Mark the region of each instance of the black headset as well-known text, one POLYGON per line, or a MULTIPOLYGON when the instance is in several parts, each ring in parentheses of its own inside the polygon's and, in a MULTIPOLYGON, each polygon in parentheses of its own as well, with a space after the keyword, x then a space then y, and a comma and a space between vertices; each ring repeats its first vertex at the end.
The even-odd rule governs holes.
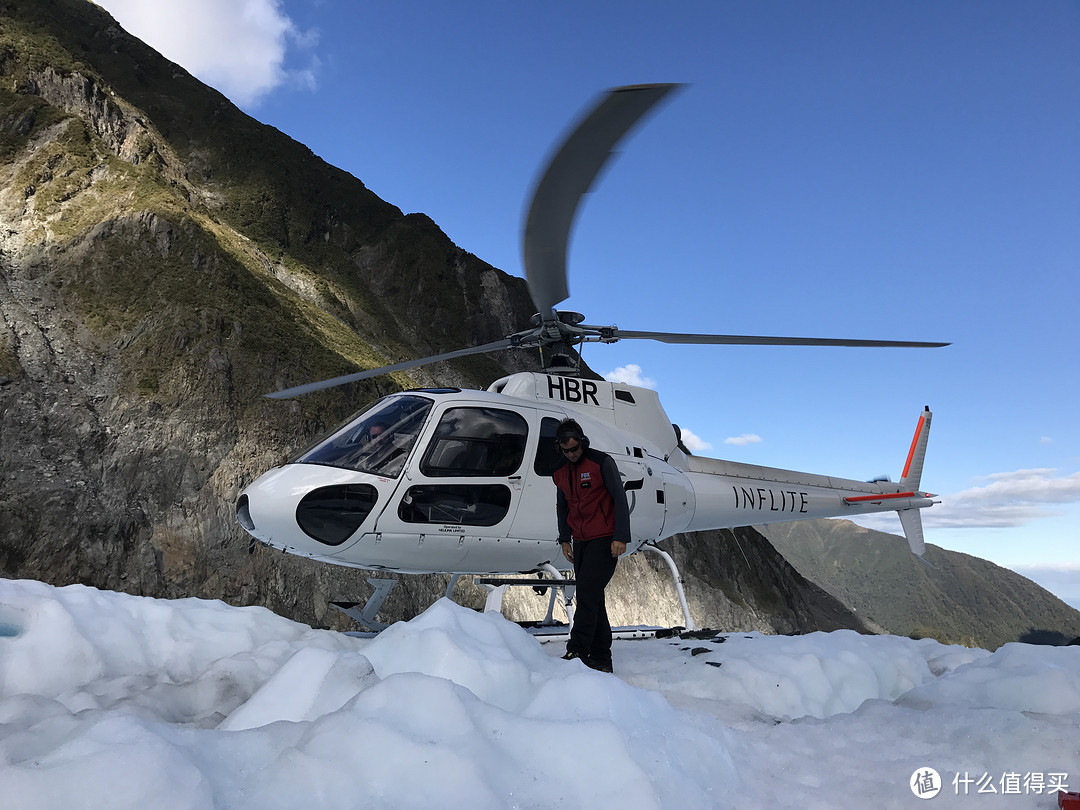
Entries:
POLYGON ((555 442, 561 451, 562 447, 561 442, 562 442, 568 439, 577 439, 582 448, 588 449, 590 445, 590 441, 588 437, 582 434, 574 432, 565 434, 562 438, 555 437, 555 442))
POLYGON ((585 449, 589 448, 589 439, 584 434, 576 420, 568 418, 561 423, 556 431, 555 442, 561 449, 561 442, 571 439, 577 439, 581 446, 585 449))

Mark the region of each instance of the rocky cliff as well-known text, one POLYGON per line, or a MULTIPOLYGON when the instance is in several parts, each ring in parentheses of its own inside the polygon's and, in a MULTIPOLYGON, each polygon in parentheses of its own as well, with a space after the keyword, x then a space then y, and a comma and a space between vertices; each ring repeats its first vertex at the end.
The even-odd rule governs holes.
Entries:
MULTIPOLYGON (((403 213, 287 136, 248 117, 221 96, 122 30, 107 13, 85 0, 0 0, 0 553, 2 575, 95 586, 154 596, 220 598, 235 604, 259 604, 317 626, 345 622, 327 603, 333 599, 363 599, 370 591, 362 573, 250 549, 232 514, 235 496, 250 479, 369 401, 399 387, 434 383, 480 386, 507 372, 533 366, 527 354, 473 357, 281 403, 261 398, 268 390, 497 339, 524 325, 532 311, 525 285, 456 246, 425 215, 403 213)), ((792 632, 860 624, 838 603, 800 577, 752 529, 670 539, 666 545, 681 564, 696 621, 717 627, 792 632)), ((639 556, 621 568, 616 620, 682 622, 666 570, 639 556)), ((408 617, 444 592, 445 579, 410 576, 388 601, 383 618, 408 617)), ((465 585, 458 598, 478 604, 480 592, 465 585)), ((527 598, 510 610, 531 610, 527 598)))
MULTIPOLYGON (((373 397, 425 377, 392 378, 283 405, 260 398, 276 387, 499 337, 530 314, 525 286, 454 246, 426 216, 406 216, 292 140, 254 121, 123 31, 99 8, 75 1, 0 4, 0 309, 0 403, 3 407, 0 560, 6 573, 167 596, 198 595, 262 603, 312 620, 325 612, 299 603, 351 589, 355 576, 247 554, 247 544, 233 525, 232 501, 244 481, 373 397)), ((430 369, 427 374, 453 384, 496 374, 528 359, 504 357, 430 369)))

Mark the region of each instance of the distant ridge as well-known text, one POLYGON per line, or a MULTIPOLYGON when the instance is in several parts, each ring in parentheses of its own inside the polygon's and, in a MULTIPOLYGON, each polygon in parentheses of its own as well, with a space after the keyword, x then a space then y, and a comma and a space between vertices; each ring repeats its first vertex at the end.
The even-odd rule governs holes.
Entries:
POLYGON ((940 641, 994 649, 1006 642, 1063 644, 1080 635, 1080 612, 1027 578, 985 560, 928 544, 925 558, 932 568, 912 557, 904 538, 864 528, 846 520, 816 520, 757 527, 801 574, 840 600, 861 618, 893 634, 917 637, 932 637, 940 641))

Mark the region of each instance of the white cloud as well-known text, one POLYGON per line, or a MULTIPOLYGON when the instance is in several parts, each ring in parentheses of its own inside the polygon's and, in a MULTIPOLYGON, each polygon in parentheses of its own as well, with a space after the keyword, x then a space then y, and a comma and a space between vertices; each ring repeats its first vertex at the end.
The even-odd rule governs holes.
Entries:
POLYGON ((1041 436, 1039 442, 1043 445, 1049 445, 1053 443, 1052 437, 1043 435, 1045 436, 1041 436))
POLYGON ((1056 506, 1080 503, 1080 472, 1062 476, 1053 469, 1028 469, 985 476, 980 479, 991 482, 983 486, 978 486, 942 498, 943 503, 924 513, 925 526, 935 528, 1008 528, 1022 526, 1034 520, 1059 514, 1056 506))
POLYGON ((656 382, 650 378, 643 376, 642 368, 636 364, 628 364, 619 367, 610 372, 604 374, 604 379, 611 382, 619 382, 656 390, 656 382))
POLYGON ((724 440, 724 444, 743 446, 762 442, 761 437, 755 434, 743 434, 736 437, 729 437, 724 440))
POLYGON ((98 4, 112 14, 123 28, 187 70, 202 81, 216 88, 240 106, 254 106, 265 95, 278 87, 289 84, 314 89, 318 61, 313 56, 307 68, 293 70, 284 68, 289 47, 310 51, 317 40, 317 32, 300 31, 284 11, 281 0, 115 0, 98 0, 98 4))
POLYGON ((680 427, 680 433, 683 445, 693 453, 697 453, 712 449, 712 445, 701 438, 689 430, 680 427))
MULTIPOLYGON (((953 494, 941 494, 939 503, 921 512, 925 528, 930 529, 976 529, 1017 528, 1042 518, 1054 517, 1062 513, 1062 507, 1080 503, 1080 472, 1062 476, 1054 469, 1027 469, 981 476, 976 480, 991 482, 983 486, 978 486, 953 494)), ((855 516, 853 521, 868 528, 896 534, 903 533, 894 512, 855 516)))
POLYGON ((1016 566, 1011 567, 1017 572, 1030 577, 1034 575, 1049 579, 1054 579, 1060 582, 1074 584, 1080 589, 1080 563, 1072 562, 1062 562, 1036 565, 1016 566))
POLYGON ((1035 582, 1071 605, 1080 609, 1080 564, 1074 563, 1061 563, 1027 566, 1010 566, 1015 572, 1035 582))

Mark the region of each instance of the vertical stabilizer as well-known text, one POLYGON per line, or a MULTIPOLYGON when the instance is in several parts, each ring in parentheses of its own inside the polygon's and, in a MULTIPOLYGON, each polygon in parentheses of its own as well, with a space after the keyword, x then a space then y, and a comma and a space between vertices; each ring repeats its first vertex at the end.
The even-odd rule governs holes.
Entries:
POLYGON ((918 509, 899 510, 897 513, 900 518, 904 533, 912 553, 921 558, 925 550, 925 546, 921 514, 918 509))
POLYGON ((902 474, 900 482, 902 488, 914 490, 919 489, 932 417, 932 414, 928 406, 920 416, 916 430, 902 474))

